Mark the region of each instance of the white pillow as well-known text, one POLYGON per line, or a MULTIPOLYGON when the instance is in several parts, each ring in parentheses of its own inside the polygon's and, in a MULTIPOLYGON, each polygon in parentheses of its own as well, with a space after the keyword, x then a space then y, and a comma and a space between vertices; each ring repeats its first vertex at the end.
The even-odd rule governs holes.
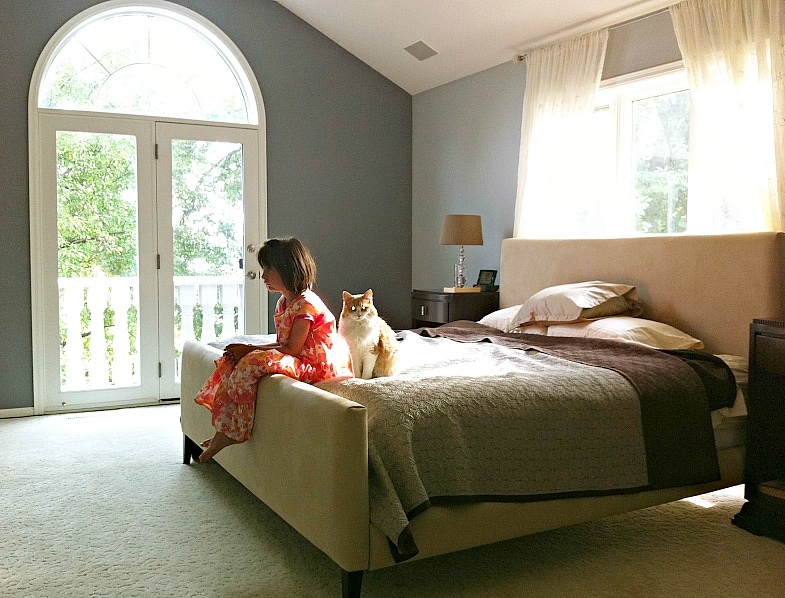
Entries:
POLYGON ((519 329, 511 325, 512 320, 520 310, 521 305, 516 305, 510 307, 501 309, 488 314, 479 320, 478 323, 506 332, 522 332, 530 334, 534 334, 547 335, 547 327, 540 325, 534 325, 526 326, 525 329, 519 329))
POLYGON ((620 315, 638 316, 642 311, 637 301, 637 291, 634 286, 600 281, 583 282, 559 285, 545 288, 533 295, 523 303, 518 313, 509 326, 513 327, 529 322, 552 323, 562 323, 620 315))
POLYGON ((522 306, 520 305, 516 305, 491 312, 479 320, 478 323, 495 328, 504 332, 509 332, 509 325, 522 306))
POLYGON ((548 327, 548 336, 598 338, 633 343, 657 349, 675 350, 682 349, 703 349, 703 342, 673 327, 663 323, 645 319, 623 316, 618 316, 594 320, 563 324, 555 324, 548 327))

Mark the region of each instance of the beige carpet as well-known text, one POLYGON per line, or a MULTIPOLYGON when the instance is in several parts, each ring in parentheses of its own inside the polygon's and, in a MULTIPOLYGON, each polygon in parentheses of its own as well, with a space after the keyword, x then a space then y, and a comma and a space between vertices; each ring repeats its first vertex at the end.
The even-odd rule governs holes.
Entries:
MULTIPOLYGON (((117 598, 149 596, 245 598, 258 597, 340 597, 340 569, 296 533, 215 464, 182 465, 178 404, 113 411, 0 420, 0 596, 24 598, 102 596, 117 598)), ((684 501, 591 523, 365 574, 362 597, 629 597, 761 597, 785 595, 785 544, 752 535, 729 524, 742 503, 741 487, 701 497, 711 506, 700 506, 684 501)))

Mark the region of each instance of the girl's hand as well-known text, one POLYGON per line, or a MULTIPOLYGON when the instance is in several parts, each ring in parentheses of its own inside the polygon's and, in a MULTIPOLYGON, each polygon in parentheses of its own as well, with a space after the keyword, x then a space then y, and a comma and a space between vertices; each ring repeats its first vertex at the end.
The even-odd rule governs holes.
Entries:
POLYGON ((223 356, 229 362, 233 365, 237 365, 240 359, 250 352, 257 349, 258 347, 251 345, 233 343, 226 346, 223 356))

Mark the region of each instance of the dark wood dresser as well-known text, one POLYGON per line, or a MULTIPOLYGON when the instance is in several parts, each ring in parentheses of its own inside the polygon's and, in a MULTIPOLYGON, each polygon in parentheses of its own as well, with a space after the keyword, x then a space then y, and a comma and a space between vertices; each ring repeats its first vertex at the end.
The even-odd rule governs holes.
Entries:
POLYGON ((734 524, 757 535, 763 535, 785 541, 785 320, 755 319, 750 326, 749 371, 747 432, 745 466, 745 497, 747 501, 733 520, 734 524))

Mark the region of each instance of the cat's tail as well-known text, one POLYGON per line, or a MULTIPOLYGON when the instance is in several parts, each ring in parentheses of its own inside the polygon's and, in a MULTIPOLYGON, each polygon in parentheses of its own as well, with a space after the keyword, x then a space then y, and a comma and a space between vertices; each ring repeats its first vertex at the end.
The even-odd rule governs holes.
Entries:
POLYGON ((398 345, 394 335, 381 333, 374 351, 377 355, 377 359, 372 376, 376 377, 389 376, 395 375, 398 371, 398 345))

